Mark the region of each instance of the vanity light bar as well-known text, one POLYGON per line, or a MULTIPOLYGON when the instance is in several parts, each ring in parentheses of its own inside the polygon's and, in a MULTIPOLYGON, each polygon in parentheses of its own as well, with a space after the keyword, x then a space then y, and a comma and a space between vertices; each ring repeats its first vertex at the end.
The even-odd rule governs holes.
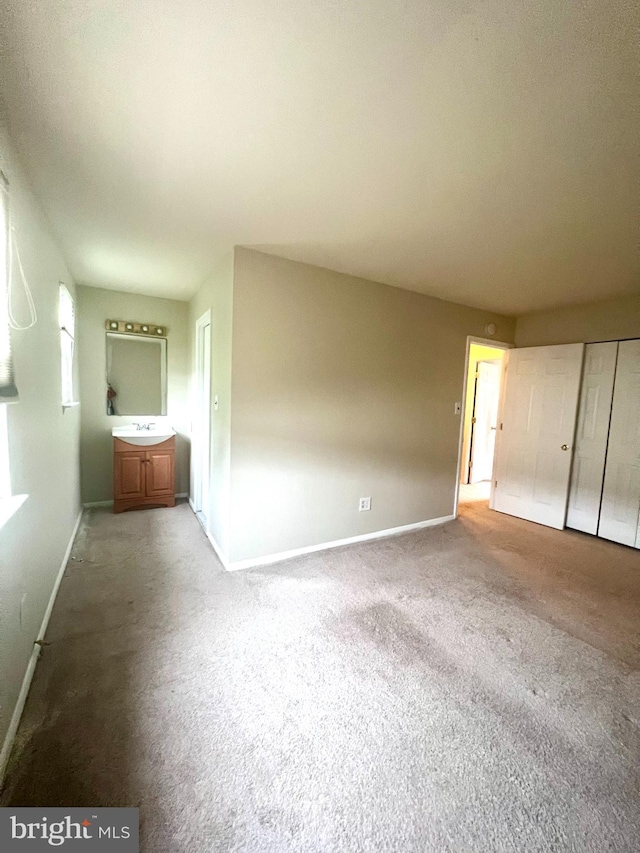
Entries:
POLYGON ((104 327, 109 331, 142 335, 159 336, 166 336, 168 331, 167 327, 127 321, 107 320, 104 327))

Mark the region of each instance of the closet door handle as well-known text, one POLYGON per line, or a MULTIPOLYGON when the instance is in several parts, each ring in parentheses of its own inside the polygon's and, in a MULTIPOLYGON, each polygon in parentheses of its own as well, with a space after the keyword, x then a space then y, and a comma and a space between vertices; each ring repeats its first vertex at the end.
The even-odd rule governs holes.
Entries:
POLYGON ((569 449, 567 444, 563 444, 561 447, 561 450, 566 451, 569 449))

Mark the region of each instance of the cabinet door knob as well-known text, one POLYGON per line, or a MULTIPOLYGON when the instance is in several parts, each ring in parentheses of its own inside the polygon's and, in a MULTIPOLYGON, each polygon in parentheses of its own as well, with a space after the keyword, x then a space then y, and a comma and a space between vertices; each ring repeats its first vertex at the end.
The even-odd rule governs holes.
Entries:
POLYGON ((563 444, 561 447, 561 450, 566 451, 569 449, 567 444, 563 444))

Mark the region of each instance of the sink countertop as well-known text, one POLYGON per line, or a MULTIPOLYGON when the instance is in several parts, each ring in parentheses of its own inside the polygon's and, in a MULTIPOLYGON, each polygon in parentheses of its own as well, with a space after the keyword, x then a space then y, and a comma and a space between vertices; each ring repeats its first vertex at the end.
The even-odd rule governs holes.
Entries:
POLYGON ((159 427, 155 429, 147 430, 139 430, 134 426, 128 426, 112 427, 112 436, 134 445, 147 446, 158 444, 170 438, 176 434, 175 430, 170 427, 159 427))

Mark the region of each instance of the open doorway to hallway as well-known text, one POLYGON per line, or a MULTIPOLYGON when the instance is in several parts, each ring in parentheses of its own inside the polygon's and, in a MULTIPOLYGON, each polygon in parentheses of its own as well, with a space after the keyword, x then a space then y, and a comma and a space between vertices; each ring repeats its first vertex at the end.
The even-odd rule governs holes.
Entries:
POLYGON ((498 421, 498 412, 503 363, 503 359, 508 345, 499 343, 474 341, 470 339, 468 343, 468 353, 465 383, 465 402, 463 415, 462 438, 459 475, 459 503, 489 501, 498 421))

